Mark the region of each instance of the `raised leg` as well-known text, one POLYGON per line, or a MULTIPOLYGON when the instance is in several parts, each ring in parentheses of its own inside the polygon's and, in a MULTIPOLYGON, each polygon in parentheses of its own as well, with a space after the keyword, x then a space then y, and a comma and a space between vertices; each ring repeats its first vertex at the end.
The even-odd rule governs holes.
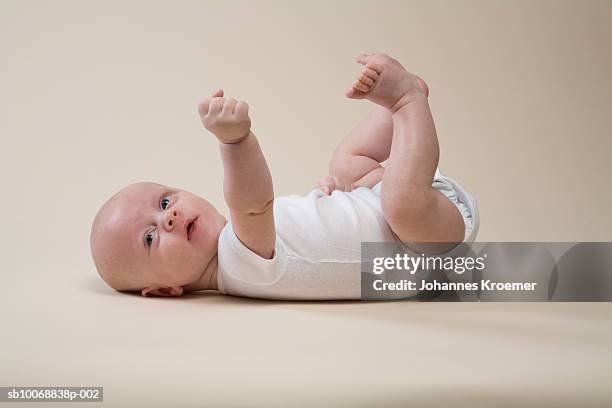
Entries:
POLYGON ((329 169, 329 174, 336 177, 340 183, 342 190, 349 191, 357 187, 372 187, 382 179, 384 171, 381 163, 388 159, 390 153, 393 130, 392 115, 388 110, 377 105, 376 108, 354 128, 335 150, 329 169))
POLYGON ((392 141, 387 165, 383 176, 382 199, 382 208, 388 223, 397 236, 409 246, 418 247, 418 243, 438 242, 455 243, 463 240, 465 228, 461 214, 454 204, 431 186, 438 162, 439 154, 438 142, 434 124, 422 82, 418 77, 409 73, 395 60, 383 54, 362 55, 357 61, 379 74, 369 91, 357 89, 347 96, 360 99, 365 98, 387 109, 392 117, 392 141))
MULTIPOLYGON (((381 164, 389 158, 393 134, 393 120, 391 112, 385 107, 376 105, 373 111, 357 125, 341 143, 335 151, 330 164, 328 183, 323 183, 322 187, 326 187, 325 191, 329 194, 330 185, 340 190, 349 191, 357 187, 366 187, 370 188, 382 180, 385 169, 381 164)), ((345 94, 350 98, 361 98, 373 87, 378 76, 377 72, 365 66, 358 78, 345 94)), ((429 91, 425 82, 418 78, 420 87, 423 93, 428 97, 429 91)), ((399 62, 393 61, 398 66, 403 68, 399 62)))
MULTIPOLYGON (((329 171, 331 182, 334 188, 349 191, 357 187, 372 187, 383 178, 384 169, 380 163, 384 162, 389 156, 391 146, 393 127, 392 117, 388 110, 377 105, 374 110, 360 123, 355 127, 337 148, 332 158, 329 171)), ((359 89, 363 92, 368 90, 373 86, 378 75, 374 70, 364 67, 361 73, 347 94, 350 98, 353 89, 359 89)))

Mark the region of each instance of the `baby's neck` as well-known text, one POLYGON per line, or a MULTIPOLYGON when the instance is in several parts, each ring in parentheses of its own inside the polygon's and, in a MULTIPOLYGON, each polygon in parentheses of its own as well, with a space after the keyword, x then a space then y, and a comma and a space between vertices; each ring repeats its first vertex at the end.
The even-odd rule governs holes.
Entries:
POLYGON ((192 283, 186 285, 182 288, 185 292, 207 290, 218 290, 217 280, 218 264, 218 258, 216 253, 206 266, 203 273, 200 278, 196 281, 192 283))

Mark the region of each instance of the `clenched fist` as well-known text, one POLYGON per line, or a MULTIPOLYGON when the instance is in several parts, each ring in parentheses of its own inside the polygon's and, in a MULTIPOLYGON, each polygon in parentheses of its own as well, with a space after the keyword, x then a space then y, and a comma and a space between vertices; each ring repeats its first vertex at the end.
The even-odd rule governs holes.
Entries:
POLYGON ((231 144, 240 142, 249 135, 251 126, 251 121, 248 115, 249 106, 246 102, 237 100, 233 98, 223 98, 224 94, 223 90, 219 90, 201 103, 198 110, 203 124, 205 128, 215 135, 221 143, 231 144))
POLYGON ((327 195, 331 195, 333 191, 337 190, 341 191, 348 192, 352 191, 355 187, 353 184, 345 180, 341 180, 340 178, 335 175, 328 175, 318 181, 316 188, 318 188, 323 191, 327 195))

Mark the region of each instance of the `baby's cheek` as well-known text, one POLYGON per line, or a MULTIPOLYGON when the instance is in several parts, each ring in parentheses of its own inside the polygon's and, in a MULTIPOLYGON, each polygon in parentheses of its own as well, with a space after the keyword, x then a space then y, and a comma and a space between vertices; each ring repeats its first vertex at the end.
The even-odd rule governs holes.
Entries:
POLYGON ((210 227, 212 228, 206 228, 204 232, 202 242, 202 246, 207 249, 216 249, 216 248, 218 244, 218 240, 220 231, 219 231, 215 228, 210 227))
POLYGON ((181 259, 190 254, 192 250, 188 241, 181 237, 168 237, 164 250, 165 256, 171 259, 181 259))
POLYGON ((178 245, 177 246, 168 248, 164 255, 162 262, 160 264, 162 276, 163 275, 165 283, 169 285, 178 286, 186 284, 187 278, 191 276, 194 270, 197 266, 192 253, 188 253, 178 245))

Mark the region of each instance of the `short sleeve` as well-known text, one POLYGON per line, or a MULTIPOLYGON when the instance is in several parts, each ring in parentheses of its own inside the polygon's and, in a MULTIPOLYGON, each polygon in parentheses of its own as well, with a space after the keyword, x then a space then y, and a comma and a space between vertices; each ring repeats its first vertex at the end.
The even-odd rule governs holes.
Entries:
POLYGON ((284 271, 286 260, 286 256, 283 244, 277 235, 276 239, 273 259, 265 259, 252 251, 241 242, 237 236, 230 220, 220 233, 218 251, 218 260, 219 264, 218 277, 224 293, 233 282, 258 286, 263 286, 273 284, 280 279, 284 271))

